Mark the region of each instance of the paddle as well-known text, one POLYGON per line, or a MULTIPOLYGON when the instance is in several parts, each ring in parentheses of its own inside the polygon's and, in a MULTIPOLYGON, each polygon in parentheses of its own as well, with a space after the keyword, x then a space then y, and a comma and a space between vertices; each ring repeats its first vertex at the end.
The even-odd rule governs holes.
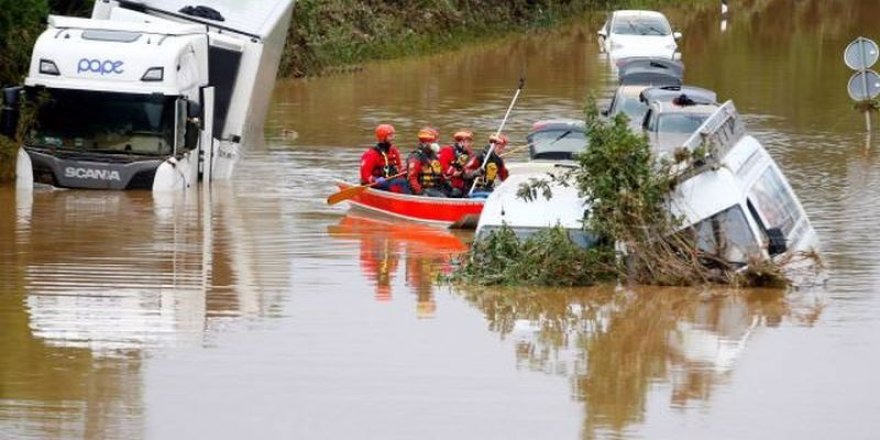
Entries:
MULTIPOLYGON (((518 88, 498 129, 495 134, 496 137, 500 135, 507 120, 518 97, 524 86, 525 78, 521 76, 518 88)), ((495 147, 495 143, 492 143, 483 160, 481 167, 481 169, 485 169, 495 147)), ((467 195, 471 196, 477 184, 478 179, 475 179, 467 195)))
MULTIPOLYGON (((354 197, 371 187, 375 186, 377 182, 374 183, 358 185, 343 189, 334 193, 327 197, 327 205, 333 205, 340 202, 354 197)), ((406 171, 385 178, 390 179, 400 177, 406 174, 406 171)))

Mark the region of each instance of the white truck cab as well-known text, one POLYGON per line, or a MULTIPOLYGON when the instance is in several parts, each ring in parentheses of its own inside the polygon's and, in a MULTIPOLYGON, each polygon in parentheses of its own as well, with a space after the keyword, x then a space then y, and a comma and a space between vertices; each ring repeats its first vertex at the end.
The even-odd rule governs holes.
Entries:
POLYGON ((30 189, 36 183, 68 188, 169 190, 190 187, 199 180, 230 179, 235 164, 246 147, 261 141, 261 132, 295 0, 224 0, 212 2, 212 7, 186 5, 182 0, 146 0, 142 2, 97 0, 91 18, 49 16, 47 30, 37 39, 24 87, 4 90, 5 103, 2 126, 8 135, 25 108, 35 117, 24 133, 17 159, 17 187, 30 189))

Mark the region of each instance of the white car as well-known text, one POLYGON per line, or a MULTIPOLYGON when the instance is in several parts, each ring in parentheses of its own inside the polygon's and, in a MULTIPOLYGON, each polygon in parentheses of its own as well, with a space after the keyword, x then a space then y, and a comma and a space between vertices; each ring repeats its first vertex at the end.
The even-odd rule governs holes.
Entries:
POLYGON ((615 59, 630 57, 659 57, 671 59, 679 58, 676 40, 682 37, 680 32, 673 32, 667 19, 663 14, 655 11, 633 10, 621 10, 613 12, 602 28, 598 32, 601 49, 615 59))

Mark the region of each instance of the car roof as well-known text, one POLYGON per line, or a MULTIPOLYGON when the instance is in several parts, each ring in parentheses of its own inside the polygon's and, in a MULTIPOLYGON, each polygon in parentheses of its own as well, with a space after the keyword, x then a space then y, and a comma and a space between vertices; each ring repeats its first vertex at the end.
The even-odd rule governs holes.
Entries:
POLYGON ((665 72, 672 75, 676 75, 682 78, 684 71, 684 63, 667 58, 636 56, 617 59, 615 63, 618 70, 618 79, 637 69, 646 69, 655 70, 659 72, 665 72))
POLYGON ((622 85, 618 87, 615 93, 615 96, 626 97, 636 97, 640 96, 641 92, 646 89, 652 87, 650 85, 638 84, 633 84, 631 85, 622 85))
POLYGON ((680 105, 670 101, 654 101, 651 105, 655 112, 660 114, 675 113, 706 114, 714 113, 720 106, 717 104, 712 104, 700 103, 688 105, 680 105))
POLYGON ((698 103, 713 104, 717 104, 717 94, 713 91, 698 87, 682 85, 664 86, 650 87, 643 90, 640 94, 640 100, 646 104, 656 101, 670 101, 683 95, 698 103))
POLYGON ((533 124, 530 134, 537 132, 551 130, 561 130, 571 129, 585 131, 585 124, 584 120, 563 118, 556 119, 540 120, 533 124))
POLYGON ((613 16, 618 17, 628 18, 633 17, 660 17, 666 19, 665 15, 657 11, 647 10, 618 10, 613 12, 613 16))
POLYGON ((586 143, 582 146, 572 146, 567 143, 555 143, 555 141, 540 143, 534 143, 535 134, 547 131, 564 131, 567 136, 569 132, 586 133, 586 124, 584 120, 570 119, 552 119, 538 121, 534 123, 532 129, 528 134, 526 138, 529 145, 529 155, 532 160, 539 159, 570 160, 573 158, 573 154, 582 151, 586 148, 586 143))
POLYGON ((634 68, 627 71, 625 75, 619 77, 619 81, 620 85, 643 85, 650 86, 673 85, 682 85, 682 80, 679 75, 665 71, 659 71, 653 68, 634 68))

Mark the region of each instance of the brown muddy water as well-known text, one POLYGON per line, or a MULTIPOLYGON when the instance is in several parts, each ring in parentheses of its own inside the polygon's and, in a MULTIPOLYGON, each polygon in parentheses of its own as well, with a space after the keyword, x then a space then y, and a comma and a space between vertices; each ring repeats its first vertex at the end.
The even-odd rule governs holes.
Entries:
POLYGON ((12 187, 0 191, 0 439, 344 438, 593 439, 878 438, 880 417, 880 142, 867 143, 863 117, 851 109, 841 51, 857 35, 878 39, 876 0, 737 1, 723 31, 717 11, 667 11, 682 38, 687 82, 716 90, 722 98, 732 98, 786 173, 820 235, 830 278, 824 286, 788 291, 700 291, 656 288, 528 289, 450 289, 433 281, 450 268, 449 257, 467 247, 468 235, 350 215, 346 206, 325 206, 334 178, 354 178, 359 156, 376 123, 396 123, 401 144, 408 146, 421 124, 437 125, 445 139, 459 127, 472 127, 484 138, 499 124, 522 71, 527 85, 507 125, 516 145, 537 118, 579 117, 587 93, 608 97, 612 91, 610 71, 593 38, 598 22, 435 57, 371 65, 357 74, 279 83, 267 125, 267 148, 249 153, 232 181, 205 191, 158 198, 147 192, 37 191, 32 198, 17 197, 12 187))

